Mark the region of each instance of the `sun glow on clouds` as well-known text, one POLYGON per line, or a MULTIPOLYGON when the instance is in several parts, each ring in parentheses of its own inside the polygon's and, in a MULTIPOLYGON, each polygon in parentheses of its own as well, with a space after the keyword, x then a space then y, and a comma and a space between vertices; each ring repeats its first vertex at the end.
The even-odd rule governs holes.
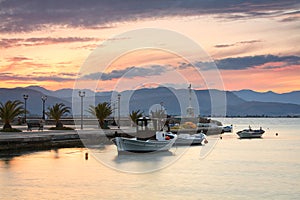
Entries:
POLYGON ((224 80, 229 80, 224 82, 225 86, 228 90, 239 90, 247 88, 250 89, 263 92, 264 91, 269 91, 271 87, 275 91, 281 93, 287 92, 286 88, 295 88, 296 91, 300 86, 299 78, 300 76, 300 65, 297 65, 285 67, 280 67, 283 63, 273 63, 272 67, 277 65, 278 68, 274 68, 273 70, 267 69, 269 68, 265 66, 270 66, 270 63, 255 67, 252 69, 239 70, 237 77, 235 74, 238 73, 234 70, 225 70, 221 71, 222 76, 224 80))
MULTIPOLYGON (((88 2, 78 5, 66 6, 66 2, 62 1, 58 5, 54 3, 47 4, 49 8, 42 3, 34 4, 24 3, 22 10, 12 1, 1 1, 0 16, 4 19, 0 23, 0 81, 0 87, 12 87, 34 85, 39 85, 49 89, 72 88, 80 67, 91 52, 106 39, 118 34, 132 29, 148 27, 164 28, 178 32, 189 37, 202 46, 205 51, 215 59, 220 70, 226 90, 249 89, 261 91, 271 90, 279 92, 284 92, 300 89, 299 58, 299 5, 289 1, 269 1, 265 0, 260 2, 238 3, 221 1, 217 4, 189 1, 177 1, 176 5, 171 1, 147 3, 133 6, 134 1, 125 3, 121 1, 115 5, 103 2, 95 3, 88 2), (8 15, 13 20, 6 20, 8 15), (106 14, 114 12, 113 16, 106 14)), ((186 66, 188 62, 167 52, 156 50, 145 50, 128 54, 117 59, 104 71, 106 78, 99 82, 98 88, 102 90, 114 89, 116 84, 130 87, 136 81, 142 82, 147 80, 151 86, 151 79, 158 84, 169 84, 175 87, 184 87, 186 82, 190 82, 197 88, 212 88, 214 83, 213 79, 205 81, 206 76, 214 77, 213 73, 208 70, 200 76, 194 76, 193 68, 186 66), (174 72, 188 78, 179 82, 174 72), (127 73, 130 77, 123 76, 127 73)), ((88 85, 94 80, 85 80, 88 85)), ((131 38, 119 38, 119 40, 127 40, 131 38)))
POLYGON ((97 81, 97 90, 108 90, 112 89, 120 91, 128 89, 134 89, 142 85, 166 85, 178 88, 187 87, 189 83, 193 83, 194 86, 202 85, 203 80, 202 79, 193 68, 185 69, 181 67, 182 63, 187 63, 188 61, 176 54, 160 49, 145 48, 132 51, 122 55, 115 60, 101 72, 94 68, 91 69, 91 73, 85 75, 81 85, 85 85, 85 81, 89 86, 91 83, 91 79, 97 81), (193 77, 189 75, 194 74, 193 77))

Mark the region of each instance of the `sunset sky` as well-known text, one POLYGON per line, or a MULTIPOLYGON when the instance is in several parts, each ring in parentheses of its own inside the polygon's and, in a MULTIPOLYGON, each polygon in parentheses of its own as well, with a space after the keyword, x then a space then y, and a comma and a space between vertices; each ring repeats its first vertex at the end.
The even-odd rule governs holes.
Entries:
MULTIPOLYGON (((165 84, 177 88, 186 87, 186 83, 176 75, 185 77, 192 83, 195 89, 201 89, 214 88, 214 78, 216 74, 209 68, 213 59, 223 83, 224 90, 251 89, 257 91, 272 91, 280 93, 300 90, 300 3, 296 0, 266 0, 254 1, 220 0, 163 0, 145 1, 135 0, 103 0, 99 1, 69 0, 54 1, 50 0, 0 0, 0 88, 23 87, 37 85, 53 90, 64 88, 73 88, 75 81, 79 76, 83 77, 87 87, 89 82, 97 79, 93 75, 102 75, 101 80, 97 82, 96 90, 105 91, 119 89, 133 89, 138 86, 132 83, 145 83, 144 86, 165 84), (165 51, 163 45, 160 49, 134 49, 111 60, 110 66, 100 66, 98 70, 83 74, 83 65, 91 54, 99 49, 107 47, 109 43, 122 45, 125 41, 129 43, 135 41, 135 37, 122 37, 123 33, 133 30, 143 28, 165 29, 182 35, 199 45, 211 60, 198 60, 199 66, 190 66, 187 60, 175 53, 165 51), (197 67, 204 72, 205 76, 211 76, 209 84, 193 74, 197 67)), ((193 54, 193 50, 184 45, 181 50, 193 54)), ((106 54, 113 55, 117 50, 113 49, 106 54)), ((145 41, 150 36, 144 35, 145 41)))

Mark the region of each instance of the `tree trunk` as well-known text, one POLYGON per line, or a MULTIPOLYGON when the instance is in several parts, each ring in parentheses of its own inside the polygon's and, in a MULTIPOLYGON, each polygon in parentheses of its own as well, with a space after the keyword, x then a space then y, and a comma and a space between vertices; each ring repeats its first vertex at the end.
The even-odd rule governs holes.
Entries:
POLYGON ((99 125, 101 129, 104 129, 104 120, 99 120, 99 125))
POLYGON ((3 129, 11 129, 13 127, 9 124, 11 123, 5 123, 3 127, 3 129))
POLYGON ((56 128, 62 128, 63 126, 63 124, 59 121, 57 121, 56 124, 56 128))

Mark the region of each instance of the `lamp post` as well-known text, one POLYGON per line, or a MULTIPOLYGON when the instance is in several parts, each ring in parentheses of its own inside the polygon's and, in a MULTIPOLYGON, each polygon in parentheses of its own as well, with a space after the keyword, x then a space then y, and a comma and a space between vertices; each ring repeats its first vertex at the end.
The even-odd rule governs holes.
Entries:
POLYGON ((28 95, 26 94, 23 95, 25 108, 25 113, 24 118, 26 124, 27 117, 26 115, 27 113, 27 103, 28 95))
POLYGON ((121 94, 118 94, 118 127, 120 130, 120 100, 121 94))
POLYGON ((85 91, 79 91, 79 96, 81 99, 81 131, 83 128, 83 97, 85 97, 85 91))
POLYGON ((41 97, 43 104, 43 110, 42 119, 45 120, 45 101, 47 100, 47 96, 46 95, 41 97))

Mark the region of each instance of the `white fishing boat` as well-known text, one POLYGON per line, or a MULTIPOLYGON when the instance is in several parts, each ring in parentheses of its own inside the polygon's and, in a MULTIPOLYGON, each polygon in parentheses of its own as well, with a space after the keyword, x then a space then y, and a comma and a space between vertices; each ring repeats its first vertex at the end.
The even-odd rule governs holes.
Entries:
POLYGON ((197 123, 197 131, 198 133, 202 132, 206 134, 207 135, 214 135, 221 134, 223 130, 223 127, 217 125, 213 123, 197 123))
POLYGON ((222 131, 225 132, 232 132, 233 126, 232 125, 228 126, 230 125, 226 126, 223 126, 222 131))
POLYGON ((133 138, 117 137, 112 140, 113 142, 117 147, 118 152, 139 152, 143 153, 147 152, 164 151, 168 151, 176 141, 177 137, 176 135, 169 132, 161 131, 157 131, 156 133, 156 137, 155 139, 151 139, 143 140, 137 138, 133 138))
POLYGON ((201 142, 207 143, 206 135, 202 133, 193 134, 181 133, 177 135, 177 138, 175 142, 176 145, 200 145, 203 143, 201 142))
POLYGON ((249 128, 247 129, 241 130, 243 131, 238 131, 237 134, 241 139, 244 138, 259 138, 263 135, 265 131, 262 128, 258 129, 252 129, 249 125, 249 128))

